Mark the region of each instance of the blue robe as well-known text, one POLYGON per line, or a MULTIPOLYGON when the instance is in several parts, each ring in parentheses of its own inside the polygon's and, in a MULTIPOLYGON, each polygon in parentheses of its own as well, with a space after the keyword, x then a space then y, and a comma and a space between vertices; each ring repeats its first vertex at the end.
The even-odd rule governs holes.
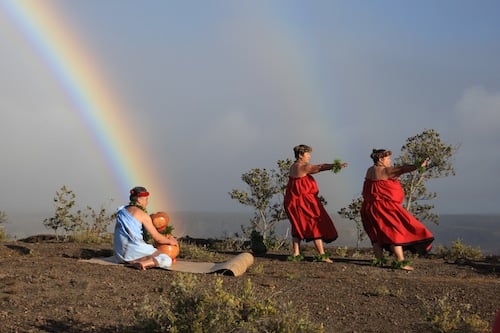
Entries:
MULTIPOLYGON (((151 255, 158 250, 152 245, 145 242, 143 238, 142 224, 133 217, 128 211, 124 205, 118 209, 114 233, 114 252, 116 257, 123 262, 129 262, 151 255)), ((160 263, 160 267, 164 268, 172 266, 172 259, 165 254, 160 254, 154 258, 160 263)))

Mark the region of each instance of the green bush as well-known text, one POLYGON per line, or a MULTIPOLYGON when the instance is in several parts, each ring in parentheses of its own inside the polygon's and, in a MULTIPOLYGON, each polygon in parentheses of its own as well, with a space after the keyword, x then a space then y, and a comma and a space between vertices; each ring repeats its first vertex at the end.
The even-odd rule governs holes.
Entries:
POLYGON ((76 233, 69 237, 69 241, 78 243, 91 244, 112 244, 113 240, 113 233, 108 233, 110 232, 100 234, 96 234, 87 230, 83 230, 83 231, 76 233))
POLYGON ((387 286, 382 285, 382 286, 375 287, 374 289, 364 293, 362 294, 369 296, 385 296, 400 297, 404 292, 402 288, 394 290, 389 289, 387 286))
POLYGON ((225 290, 222 278, 217 278, 212 285, 202 285, 195 274, 179 273, 171 284, 168 297, 160 297, 159 301, 153 304, 146 298, 142 306, 136 310, 136 318, 139 324, 136 328, 140 332, 202 333, 207 332, 275 332, 279 333, 324 332, 322 325, 313 323, 308 320, 307 314, 299 313, 293 308, 291 303, 277 305, 273 299, 260 297, 255 294, 249 278, 238 296, 225 290))
POLYGON ((226 260, 225 256, 209 250, 208 248, 195 245, 196 244, 190 244, 186 242, 179 241, 179 258, 209 262, 217 262, 226 260))
POLYGON ((488 322, 484 320, 478 315, 474 313, 469 313, 471 308, 470 304, 462 304, 452 305, 448 294, 434 301, 432 300, 425 300, 424 304, 428 309, 428 320, 432 328, 432 332, 443 333, 483 333, 490 332, 490 327, 488 322))
POLYGON ((8 239, 7 233, 6 232, 2 226, 0 226, 0 242, 5 241, 9 240, 8 239))
POLYGON ((445 247, 441 246, 437 248, 437 256, 448 260, 467 259, 479 259, 483 258, 482 250, 478 247, 474 248, 474 247, 463 244, 461 240, 457 238, 449 249, 445 247))
POLYGON ((448 302, 448 298, 446 295, 445 297, 438 299, 435 306, 434 311, 430 314, 429 319, 431 323, 433 328, 438 332, 444 333, 448 332, 452 332, 458 329, 460 322, 461 314, 460 310, 454 309, 448 302))
POLYGON ((473 314, 463 318, 465 328, 469 332, 486 333, 490 332, 490 326, 488 321, 484 320, 477 315, 477 314, 473 314))
POLYGON ((62 229, 63 240, 68 240, 85 243, 106 243, 110 242, 112 237, 107 230, 116 217, 115 213, 109 213, 103 205, 98 211, 88 205, 85 210, 78 210, 75 212, 77 202, 76 199, 76 194, 65 185, 63 185, 60 190, 56 192, 56 195, 53 200, 55 209, 52 217, 44 219, 43 223, 46 228, 53 229, 57 240, 60 237, 58 230, 62 229))
POLYGON ((341 247, 340 246, 335 249, 335 253, 339 256, 343 258, 347 257, 348 255, 348 250, 349 250, 347 246, 341 247))

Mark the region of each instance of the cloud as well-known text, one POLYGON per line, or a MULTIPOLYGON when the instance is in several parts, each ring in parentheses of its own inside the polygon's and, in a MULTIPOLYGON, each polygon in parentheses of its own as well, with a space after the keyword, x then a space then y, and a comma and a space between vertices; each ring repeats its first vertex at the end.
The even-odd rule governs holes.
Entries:
POLYGON ((221 117, 216 117, 212 122, 207 124, 204 128, 204 132, 200 133, 199 147, 210 150, 214 148, 218 150, 225 149, 239 149, 243 150, 255 144, 260 135, 259 127, 249 118, 247 113, 240 111, 222 113, 221 117))
POLYGON ((485 88, 478 86, 466 89, 458 102, 456 107, 459 120, 462 127, 468 135, 483 137, 498 133, 500 129, 500 92, 494 93, 488 92, 485 88))
MULTIPOLYGON (((498 66, 499 50, 495 43, 499 25, 491 9, 484 5, 463 5, 436 9, 418 5, 408 12, 408 6, 376 6, 369 10, 350 3, 301 5, 290 3, 213 4, 189 14, 192 7, 175 2, 165 5, 141 6, 142 15, 137 15, 137 6, 130 3, 119 5, 101 4, 97 13, 93 2, 66 2, 58 7, 72 25, 67 28, 94 59, 120 105, 122 116, 134 124, 138 142, 144 150, 151 152, 152 161, 160 172, 159 179, 183 209, 234 210, 242 207, 227 196, 229 189, 242 186, 240 174, 253 168, 273 168, 278 159, 293 158, 292 147, 303 142, 314 147, 313 162, 328 162, 337 157, 349 162, 349 167, 339 176, 326 173, 317 176, 322 193, 331 203, 328 209, 335 211, 359 194, 371 149, 381 147, 398 151, 405 139, 427 128, 436 129, 449 144, 462 144, 456 158, 457 176, 436 183, 442 196, 438 209, 450 212, 498 211, 498 183, 491 177, 500 161, 497 145, 500 140, 500 80, 491 71, 498 66), (465 15, 469 21, 465 27, 462 23, 465 15), (447 16, 435 15, 446 9, 447 16), (388 16, 401 18, 387 21, 388 16)), ((3 158, 1 185, 22 194, 22 201, 6 192, 0 198, 3 211, 50 206, 53 193, 63 184, 70 186, 83 203, 101 202, 109 197, 123 198, 112 183, 106 160, 88 129, 78 116, 57 79, 14 24, 1 12, 0 37, 7 42, 0 45, 0 69, 4 75, 0 79, 2 120, 0 127, 4 144, 0 152, 3 158)))

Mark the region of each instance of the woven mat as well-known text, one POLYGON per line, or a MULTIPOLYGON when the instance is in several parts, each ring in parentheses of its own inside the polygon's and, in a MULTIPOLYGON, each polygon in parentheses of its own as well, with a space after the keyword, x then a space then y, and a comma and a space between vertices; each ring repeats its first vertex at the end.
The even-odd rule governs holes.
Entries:
MULTIPOLYGON (((239 276, 245 273, 248 268, 253 264, 254 258, 252 254, 248 253, 241 253, 226 261, 218 263, 202 262, 194 262, 181 260, 177 260, 172 266, 166 269, 173 271, 210 274, 214 273, 233 276, 239 276)), ((84 262, 105 265, 120 265, 120 264, 113 255, 112 257, 97 258, 93 258, 86 260, 82 259, 78 261, 84 262)))

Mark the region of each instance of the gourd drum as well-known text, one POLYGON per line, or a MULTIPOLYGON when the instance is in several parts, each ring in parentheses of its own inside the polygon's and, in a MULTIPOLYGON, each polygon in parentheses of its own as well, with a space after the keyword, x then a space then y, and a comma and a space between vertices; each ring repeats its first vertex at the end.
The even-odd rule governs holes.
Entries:
POLYGON ((170 258, 175 259, 179 254, 179 246, 173 245, 161 244, 155 243, 154 246, 156 248, 161 252, 168 255, 170 258))
POLYGON ((170 219, 167 213, 165 212, 158 212, 150 215, 154 226, 160 233, 165 230, 168 224, 170 219))
MULTIPOLYGON (((167 227, 170 219, 166 212, 156 212, 158 213, 151 214, 151 218, 154 225, 158 232, 163 233, 167 227)), ((170 258, 174 259, 178 256, 179 252, 179 246, 175 245, 159 244, 155 242, 153 246, 161 252, 168 255, 170 258)))

